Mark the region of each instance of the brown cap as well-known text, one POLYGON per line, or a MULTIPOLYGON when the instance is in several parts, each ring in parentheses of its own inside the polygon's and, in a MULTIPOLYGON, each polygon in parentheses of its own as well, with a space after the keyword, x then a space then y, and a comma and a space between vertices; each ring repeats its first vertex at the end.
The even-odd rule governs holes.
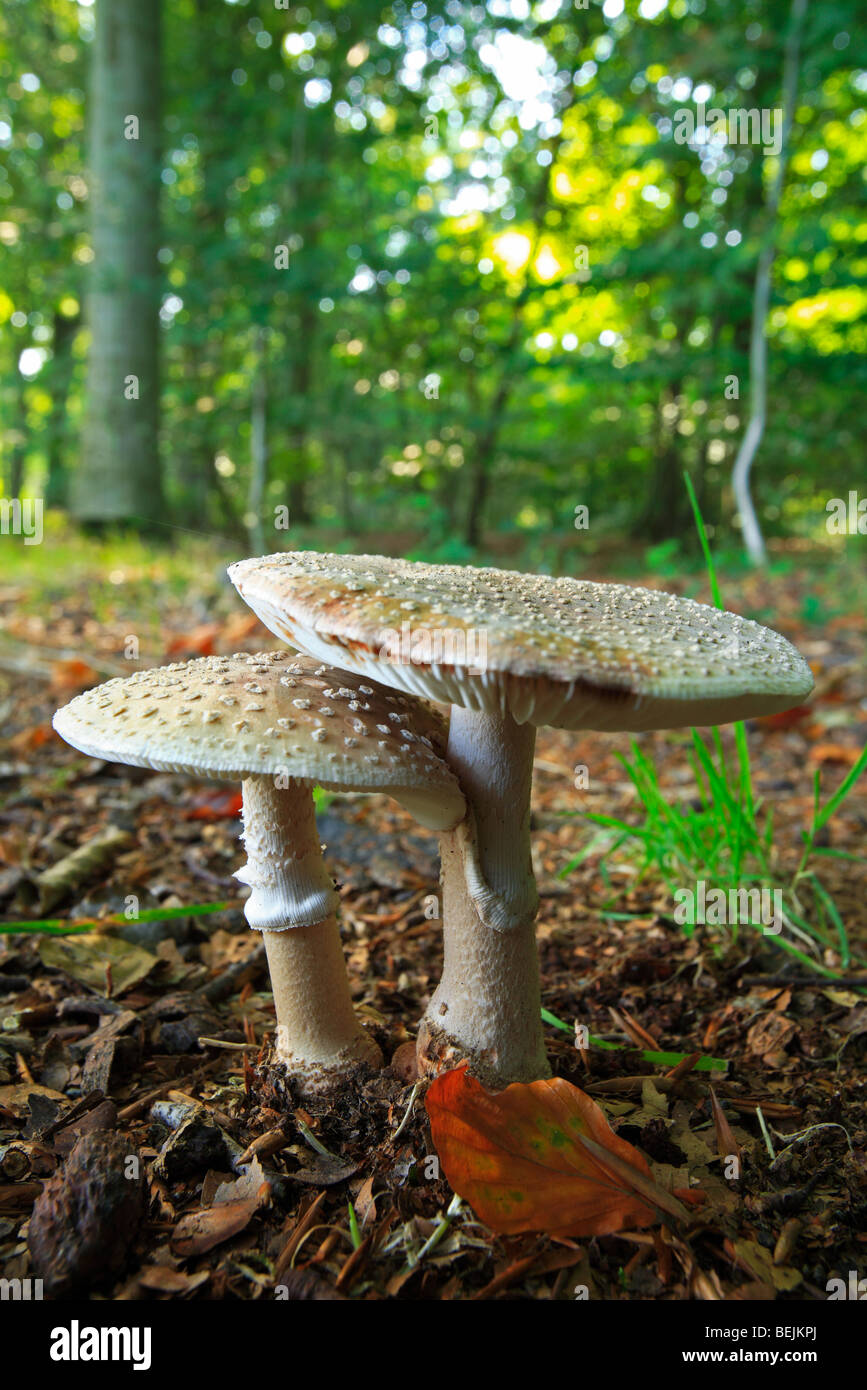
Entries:
POLYGON ((809 667, 792 645, 778 633, 735 614, 655 590, 482 568, 430 565, 383 557, 292 552, 237 562, 227 571, 242 597, 274 633, 312 656, 412 693, 490 713, 510 713, 517 721, 566 728, 633 731, 724 722, 781 711, 805 699, 813 686, 809 667))
POLYGON ((427 705, 345 670, 334 670, 309 659, 279 652, 211 657, 141 671, 86 691, 56 713, 53 726, 66 741, 91 756, 138 766, 238 780, 253 776, 284 776, 330 788, 387 792, 404 803, 421 823, 440 830, 453 826, 464 814, 464 801, 457 780, 439 756, 446 734, 445 719, 427 705))

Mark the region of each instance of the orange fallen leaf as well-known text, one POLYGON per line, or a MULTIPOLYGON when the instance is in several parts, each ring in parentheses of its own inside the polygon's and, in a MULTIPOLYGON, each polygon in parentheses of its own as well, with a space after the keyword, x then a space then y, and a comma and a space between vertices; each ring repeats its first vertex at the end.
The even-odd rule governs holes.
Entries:
POLYGON ((811 706, 800 705, 777 713, 759 717, 757 722, 759 727, 779 729, 788 729, 794 727, 813 713, 811 706))
POLYGON ((52 725, 45 723, 20 731, 10 739, 7 746, 12 751, 16 753, 23 753, 37 750, 56 737, 52 725))
POLYGON ((190 809, 185 812, 185 819, 212 821, 237 817, 241 813, 243 802, 242 793, 226 793, 197 801, 190 809))
POLYGON ((231 616, 224 624, 220 632, 220 639, 223 645, 231 648, 236 645, 242 640, 257 632, 264 638, 272 639, 272 636, 254 613, 238 613, 231 616))
POLYGON ((831 762, 837 762, 852 765, 856 763, 861 754, 861 750, 857 748, 830 742, 818 743, 809 749, 808 756, 809 760, 814 763, 831 762))
POLYGON ((634 1147, 614 1134, 599 1106, 589 1096, 561 1078, 511 1085, 498 1094, 488 1093, 463 1067, 437 1077, 425 1097, 434 1143, 449 1184, 493 1230, 504 1234, 539 1230, 558 1237, 601 1235, 658 1222, 660 1210, 683 1219, 689 1214, 679 1201, 654 1181, 647 1161, 634 1147))
POLYGON ((56 661, 52 663, 51 687, 55 692, 63 693, 83 690, 99 683, 101 677, 88 663, 76 658, 69 658, 56 661))
POLYGON ((166 657, 173 657, 189 653, 201 656, 209 656, 214 654, 215 649, 214 644, 215 640, 220 633, 220 625, 211 623, 198 626, 187 633, 180 634, 171 639, 166 647, 165 652, 166 657))

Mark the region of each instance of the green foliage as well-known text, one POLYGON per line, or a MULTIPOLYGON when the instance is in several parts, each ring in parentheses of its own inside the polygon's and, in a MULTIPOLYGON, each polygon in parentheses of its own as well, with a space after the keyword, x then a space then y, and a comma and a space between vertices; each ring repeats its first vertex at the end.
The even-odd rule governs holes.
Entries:
MULTIPOLYGON (((252 392, 267 387, 269 464, 262 510, 272 547, 322 542, 455 561, 533 551, 541 568, 584 569, 597 549, 632 532, 669 573, 690 527, 679 474, 687 466, 717 545, 737 549, 727 478, 745 421, 752 282, 763 231, 764 192, 774 160, 750 144, 704 156, 672 139, 671 119, 704 83, 710 107, 777 107, 789 2, 676 0, 650 21, 631 0, 614 20, 597 4, 518 19, 459 0, 431 0, 424 12, 376 0, 314 0, 304 11, 182 0, 164 7, 162 431, 167 508, 150 518, 173 544, 185 543, 178 526, 213 535, 241 554, 248 534, 252 392), (518 67, 538 68, 543 114, 518 99, 490 55, 508 39, 526 41, 518 67), (590 507, 590 531, 571 529, 576 504, 590 507), (276 507, 289 507, 289 530, 274 529, 276 507), (740 382, 737 399, 724 393, 729 376, 740 382)), ((865 234, 860 181, 867 143, 855 0, 808 7, 792 151, 778 223, 770 333, 770 412, 754 478, 762 523, 770 533, 807 535, 826 544, 824 501, 849 490, 865 380, 865 234)), ((84 118, 94 10, 62 0, 9 0, 0 19, 0 237, 4 245, 0 321, 3 492, 40 494, 61 507, 78 458, 87 334, 81 317, 90 275, 84 118)))
POLYGON ((236 905, 230 902, 185 905, 175 908, 141 909, 132 919, 121 913, 108 915, 95 919, 72 921, 65 919, 45 919, 26 921, 0 922, 0 934, 14 935, 23 934, 39 934, 65 936, 91 932, 117 926, 129 925, 130 921, 143 922, 167 920, 189 916, 203 916, 219 913, 236 905))
MULTIPOLYGON (((688 1054, 639 1049, 638 1054, 643 1061, 672 1068, 683 1062, 688 1054)), ((703 1055, 698 1057, 694 1065, 694 1070, 701 1072, 726 1071, 729 1065, 726 1060, 703 1055)), ((544 1007, 540 1012, 544 1022, 562 1031, 573 1034, 574 1028, 558 1018, 544 1007)), ((625 1050, 626 1045, 612 1042, 590 1033, 587 1040, 594 1046, 603 1050, 625 1050)))
MULTIPOLYGON (((637 840, 640 850, 640 876, 650 875, 666 884, 672 895, 681 887, 691 888, 700 880, 727 893, 748 884, 781 891, 785 932, 768 938, 818 972, 833 977, 835 972, 818 962, 818 949, 835 951, 844 971, 853 959, 844 923, 834 901, 811 864, 816 855, 834 855, 863 862, 862 858, 817 846, 816 837, 853 788, 867 766, 867 748, 825 805, 821 804, 819 771, 814 778, 814 805, 811 827, 803 833, 804 849, 796 871, 787 877, 780 869, 774 838, 773 806, 756 801, 745 726, 740 722, 734 724, 735 767, 726 758, 719 728, 712 730, 712 747, 692 728, 690 760, 694 779, 681 802, 672 804, 670 789, 661 786, 657 769, 635 740, 631 740, 631 757, 617 756, 632 783, 645 819, 636 827, 617 817, 587 814, 586 819, 605 829, 560 871, 563 878, 602 843, 605 861, 623 846, 637 840)), ((704 521, 689 475, 683 475, 705 561, 713 602, 721 610, 724 606, 704 521)), ((726 925, 730 943, 737 942, 738 922, 726 925)), ((695 925, 685 924, 686 935, 691 935, 695 925)))
MULTIPOLYGON (((603 858, 608 861, 623 847, 639 849, 639 875, 664 883, 672 895, 680 888, 692 888, 700 880, 726 892, 748 886, 782 891, 784 931, 766 938, 817 972, 833 977, 836 972, 820 963, 822 949, 835 952, 844 971, 853 959, 842 918, 812 863, 816 856, 841 853, 815 846, 816 836, 867 767, 866 749, 841 786, 821 807, 817 772, 814 815, 809 830, 804 833, 804 852, 795 872, 784 874, 775 844, 773 806, 752 800, 749 756, 738 753, 738 771, 736 775, 721 751, 712 749, 696 730, 692 730, 691 762, 694 780, 683 792, 683 800, 673 804, 670 789, 661 785, 656 767, 633 740, 630 757, 617 756, 634 787, 643 818, 637 826, 617 817, 588 813, 585 818, 602 829, 560 872, 565 877, 586 857, 604 845, 603 858)), ((725 939, 734 944, 738 936, 737 922, 722 929, 725 939)), ((691 935, 695 927, 684 925, 685 934, 691 935)))

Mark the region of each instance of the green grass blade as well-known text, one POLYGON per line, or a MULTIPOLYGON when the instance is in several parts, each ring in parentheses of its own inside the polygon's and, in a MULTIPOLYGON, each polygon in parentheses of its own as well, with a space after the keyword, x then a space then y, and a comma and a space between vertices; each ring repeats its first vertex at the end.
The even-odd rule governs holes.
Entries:
POLYGON ((191 916, 201 916, 238 908, 241 904, 237 901, 233 901, 190 905, 174 908, 143 909, 130 918, 123 913, 112 914, 104 917, 88 919, 44 919, 36 921, 0 923, 0 934, 40 934, 59 935, 83 933, 110 926, 124 926, 137 922, 158 921, 191 916))
POLYGON ((824 907, 833 924, 837 934, 839 944, 841 960, 841 967, 844 971, 850 965, 851 955, 847 932, 843 921, 832 897, 819 881, 815 874, 811 874, 810 879, 814 892, 824 907))
MULTIPOLYGON (((641 1050, 629 1045, 611 1042, 591 1033, 588 1038, 592 1045, 606 1051, 620 1050, 635 1051, 646 1061, 670 1067, 676 1066, 690 1054, 676 1052, 641 1050)), ((694 1069, 700 1071, 727 1070, 729 1064, 726 1060, 702 1055, 696 1063, 694 1069)), ((559 1019, 547 1009, 541 1008, 541 1016, 544 1022, 570 1035, 574 1035, 574 1027, 559 1019)))
POLYGON ((723 604, 708 540, 703 520, 690 475, 684 470, 684 480, 689 497, 707 569, 713 602, 717 608, 722 609, 723 604))
POLYGON ((848 794, 867 767, 867 746, 864 747, 860 756, 837 790, 825 805, 818 813, 814 821, 813 832, 821 829, 831 817, 848 794))

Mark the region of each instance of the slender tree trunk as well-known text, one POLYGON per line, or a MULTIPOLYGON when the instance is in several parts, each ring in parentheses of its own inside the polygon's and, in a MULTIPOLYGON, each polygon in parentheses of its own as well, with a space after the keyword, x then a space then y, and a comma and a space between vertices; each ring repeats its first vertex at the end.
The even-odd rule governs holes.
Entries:
POLYGON ((248 497, 248 534, 252 554, 261 555, 265 549, 263 510, 265 491, 267 484, 268 451, 267 446, 267 371, 266 338, 264 330, 259 328, 256 333, 256 364, 252 395, 251 424, 251 467, 248 497))
POLYGON ((71 353, 71 346, 80 325, 80 316, 67 317, 56 312, 53 317, 53 353, 50 369, 49 385, 51 397, 51 407, 48 420, 48 472, 46 488, 46 506, 65 507, 67 503, 68 481, 67 454, 71 441, 67 432, 67 404, 74 364, 71 353))
POLYGON ((72 510, 79 519, 94 522, 134 520, 138 523, 157 522, 161 513, 161 484, 158 447, 158 360, 160 283, 158 265, 160 164, 160 0, 98 0, 92 58, 89 112, 89 198, 94 262, 89 273, 87 319, 91 337, 87 373, 87 401, 82 456, 73 486, 72 510))
POLYGON ((657 415, 658 424, 651 474, 645 503, 642 514, 635 526, 635 534, 649 541, 660 541, 683 534, 682 520, 685 494, 682 479, 682 459, 675 422, 667 423, 663 415, 663 407, 674 404, 683 387, 682 380, 675 380, 662 390, 657 415))
MULTIPOLYGON (((503 415, 518 377, 517 359, 524 330, 523 312, 531 292, 531 269, 536 258, 543 235, 544 215, 548 205, 550 174, 546 165, 539 179, 534 193, 532 218, 534 229, 532 249, 527 261, 522 287, 515 299, 509 333, 504 346, 504 363, 501 377, 491 400, 486 422, 476 439, 464 535, 467 545, 477 546, 483 534, 485 511, 490 485, 490 470, 499 440, 503 415)), ((560 144, 558 139, 550 150, 555 158, 560 144)))
MULTIPOLYGON (((309 429, 303 413, 292 433, 293 468, 295 475, 290 481, 289 490, 291 524, 309 524, 313 519, 309 502, 307 466, 308 460, 308 441, 309 429)), ((313 397, 314 385, 313 352, 313 342, 316 329, 316 316, 312 306, 305 301, 299 307, 299 319, 298 356, 295 363, 294 380, 294 393, 296 401, 302 402, 302 411, 306 412, 313 397)), ((316 243, 312 235, 309 243, 311 252, 316 243)))
POLYGON ((732 484, 747 553, 753 565, 765 564, 766 552, 759 521, 753 504, 750 487, 751 468, 764 433, 767 409, 767 367, 768 357, 766 325, 770 299, 772 269, 775 256, 775 226, 785 176, 789 138, 797 95, 800 40, 808 0, 792 0, 789 31, 785 47, 783 86, 783 124, 777 168, 768 197, 765 221, 764 243, 758 261, 754 291, 750 356, 750 417, 733 467, 732 484))
POLYGON ((504 378, 499 384, 492 403, 489 422, 484 432, 477 442, 474 454, 469 503, 465 536, 467 544, 475 547, 480 544, 488 495, 490 487, 490 470, 499 437, 503 413, 510 397, 513 383, 511 378, 504 378))
POLYGON ((350 481, 350 461, 346 451, 339 438, 335 437, 333 443, 336 471, 336 483, 340 498, 341 519, 343 528, 347 535, 351 535, 355 528, 355 516, 351 482, 350 481))
POLYGON ((12 439, 9 455, 9 468, 7 482, 9 498, 19 498, 23 486, 27 436, 23 427, 26 417, 25 391, 26 381, 15 363, 15 405, 14 418, 21 423, 22 428, 16 428, 12 435, 12 439))

